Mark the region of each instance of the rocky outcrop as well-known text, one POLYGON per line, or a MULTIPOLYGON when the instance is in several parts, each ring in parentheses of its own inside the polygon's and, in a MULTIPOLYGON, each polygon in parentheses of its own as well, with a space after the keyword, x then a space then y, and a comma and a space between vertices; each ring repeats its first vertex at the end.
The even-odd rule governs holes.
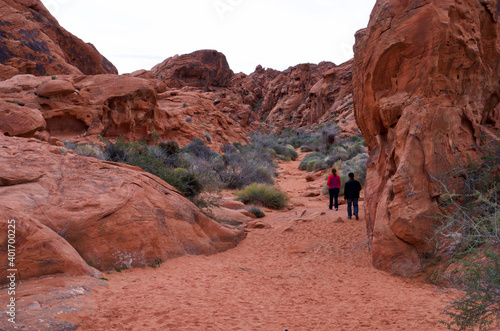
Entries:
POLYGON ((225 108, 223 113, 216 106, 214 92, 193 92, 182 89, 172 89, 167 92, 161 82, 146 75, 135 77, 128 75, 59 76, 53 77, 26 75, 18 75, 0 83, 0 118, 4 119, 0 124, 0 131, 8 134, 27 137, 41 136, 35 132, 45 130, 44 140, 51 136, 83 143, 97 140, 98 135, 113 139, 123 135, 131 141, 156 136, 163 139, 175 141, 184 146, 196 137, 205 140, 211 148, 216 149, 225 143, 247 142, 246 134, 251 127, 248 119, 242 120, 237 113, 225 108))
POLYGON ((40 0, 0 0, 0 6, 2 13, 0 20, 0 80, 10 78, 17 74, 49 75, 64 74, 83 74, 90 75, 106 73, 117 73, 117 69, 90 44, 85 43, 61 27, 56 20, 48 11, 40 0))
POLYGON ((155 77, 165 82, 168 87, 182 87, 186 86, 202 88, 215 87, 228 87, 233 74, 229 66, 225 56, 221 53, 214 50, 200 50, 189 54, 179 55, 174 56, 167 59, 163 62, 157 65, 151 70, 155 77))
MULTIPOLYGON (((0 224, 2 236, 0 236, 0 244, 3 249, 0 252, 0 258, 2 262, 0 276, 0 283, 5 283, 9 281, 7 277, 8 269, 12 269, 16 270, 18 276, 15 278, 23 280, 49 275, 63 274, 75 276, 80 275, 87 275, 96 277, 100 275, 98 271, 87 264, 69 243, 63 238, 64 231, 57 233, 30 216, 19 212, 3 204, 0 207, 1 214, 4 219, 0 224), (11 250, 8 249, 9 233, 11 236, 11 250), (9 256, 13 259, 8 259, 9 255, 9 251, 16 253, 9 256), (13 265, 8 265, 11 261, 13 265)), ((12 185, 23 184, 23 183, 8 182, 12 185)), ((6 183, 0 183, 2 186, 6 183)))
POLYGON ((465 0, 460 2, 448 0, 398 1, 393 0, 378 0, 367 29, 359 31, 356 36, 354 68, 354 99, 356 120, 367 142, 370 155, 366 185, 366 219, 375 267, 400 275, 411 276, 421 269, 421 258, 434 250, 428 239, 432 235, 434 218, 438 209, 436 202, 441 193, 435 179, 455 164, 457 157, 474 156, 483 137, 495 138, 494 134, 500 127, 500 26, 492 10, 494 1, 465 0))
POLYGON ((322 62, 318 65, 312 64, 302 64, 289 68, 282 72, 271 69, 265 69, 260 66, 250 75, 240 74, 235 75, 231 84, 231 90, 240 96, 241 102, 251 107, 251 114, 255 114, 257 118, 269 125, 280 129, 288 127, 301 127, 314 126, 325 123, 338 123, 344 136, 356 135, 358 131, 353 114, 352 89, 352 60, 341 65, 337 66, 330 62, 322 62))
MULTIPOLYGON (((34 238, 43 238, 36 245, 40 245, 45 241, 44 247, 62 247, 64 243, 56 243, 64 238, 88 264, 102 270, 108 270, 117 267, 142 267, 185 254, 210 254, 226 250, 233 247, 244 238, 244 233, 226 228, 209 218, 171 186, 160 179, 137 168, 75 155, 62 147, 52 146, 34 139, 17 138, 0 135, 0 157, 3 166, 0 175, 0 208, 14 209, 18 213, 8 217, 17 218, 27 234, 20 233, 19 244, 34 238), (50 229, 54 235, 46 234, 50 229)), ((52 272, 64 272, 64 267, 49 266, 59 260, 49 258, 33 261, 33 268, 37 268, 35 262, 45 262, 47 271, 28 273, 35 275, 52 272)))
POLYGON ((12 136, 33 136, 35 132, 40 131, 45 129, 46 123, 41 113, 35 109, 24 107, 8 102, 0 101, 0 134, 6 134, 12 136))

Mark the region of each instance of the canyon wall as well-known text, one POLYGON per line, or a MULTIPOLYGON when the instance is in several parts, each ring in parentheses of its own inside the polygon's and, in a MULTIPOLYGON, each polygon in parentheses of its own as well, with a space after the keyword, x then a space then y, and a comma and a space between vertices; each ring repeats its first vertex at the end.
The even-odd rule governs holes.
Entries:
POLYGON ((456 164, 458 158, 475 157, 484 139, 499 139, 495 136, 500 128, 500 28, 494 0, 452 0, 378 0, 372 13, 368 27, 356 34, 354 69, 354 112, 357 123, 367 142, 370 154, 365 192, 365 203, 368 234, 375 267, 404 276, 412 276, 422 268, 422 259, 433 252, 434 246, 428 239, 432 236, 438 201, 441 191, 437 179, 456 164))

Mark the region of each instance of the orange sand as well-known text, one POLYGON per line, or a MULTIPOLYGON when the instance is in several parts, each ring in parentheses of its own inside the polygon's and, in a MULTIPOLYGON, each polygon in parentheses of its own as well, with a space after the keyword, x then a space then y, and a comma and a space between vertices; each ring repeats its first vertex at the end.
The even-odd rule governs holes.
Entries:
POLYGON ((306 198, 299 195, 311 185, 318 187, 324 182, 322 178, 312 183, 306 183, 303 172, 297 170, 299 161, 280 164, 285 175, 280 176, 277 185, 288 192, 293 202, 302 202, 306 207, 297 207, 293 210, 268 212, 263 221, 272 225, 273 229, 252 229, 248 236, 237 248, 211 256, 186 256, 166 261, 157 269, 147 268, 105 273, 107 286, 97 286, 89 296, 96 303, 89 317, 81 312, 82 325, 77 330, 316 330, 445 330, 437 321, 445 316, 439 314, 450 298, 420 281, 397 277, 372 268, 367 245, 363 205, 360 206, 361 221, 347 220, 346 204, 341 205, 338 212, 327 210, 327 197, 306 198), (305 222, 296 220, 304 212, 305 222), (326 212, 321 216, 310 216, 316 212, 326 212), (345 222, 335 223, 340 216, 345 222))

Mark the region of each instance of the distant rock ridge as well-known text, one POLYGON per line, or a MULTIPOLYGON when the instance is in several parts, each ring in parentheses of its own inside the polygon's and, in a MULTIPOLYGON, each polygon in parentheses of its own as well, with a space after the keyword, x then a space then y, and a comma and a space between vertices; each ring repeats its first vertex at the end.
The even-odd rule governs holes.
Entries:
POLYGON ((2 13, 0 20, 0 80, 10 78, 17 74, 31 74, 39 76, 45 75, 74 74, 80 74, 91 75, 108 73, 117 74, 118 72, 114 65, 98 52, 93 45, 84 42, 61 27, 57 21, 49 12, 40 0, 0 0, 0 6, 2 13))

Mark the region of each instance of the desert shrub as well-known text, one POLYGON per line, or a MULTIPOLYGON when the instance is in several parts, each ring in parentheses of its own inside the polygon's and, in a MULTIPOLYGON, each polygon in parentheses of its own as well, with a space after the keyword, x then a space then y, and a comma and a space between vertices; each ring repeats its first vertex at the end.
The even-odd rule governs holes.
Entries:
POLYGON ((442 322, 449 328, 457 330, 477 329, 486 330, 499 327, 500 315, 500 219, 499 215, 500 207, 500 143, 497 141, 483 149, 484 154, 479 161, 459 161, 457 166, 449 172, 432 178, 442 187, 442 193, 439 200, 442 213, 438 220, 442 223, 437 229, 438 246, 445 246, 454 253, 451 263, 458 261, 459 265, 449 278, 454 287, 463 294, 446 308, 445 312, 452 320, 442 322))
POLYGON ((221 151, 225 154, 233 153, 238 151, 238 149, 232 144, 227 143, 221 146, 221 151))
POLYGON ((361 154, 366 153, 366 149, 365 146, 359 143, 351 143, 347 145, 347 152, 349 156, 349 158, 352 158, 359 154, 361 154))
POLYGON ((296 160, 298 156, 298 154, 293 148, 293 146, 289 145, 292 148, 290 148, 286 146, 278 145, 271 147, 278 157, 286 161, 292 160, 296 160))
POLYGON ((65 146, 67 149, 76 150, 76 149, 78 146, 77 144, 72 141, 69 141, 63 140, 63 142, 65 146))
POLYGON ((133 148, 133 143, 126 142, 124 136, 120 136, 114 143, 109 140, 105 138, 101 137, 99 138, 106 144, 102 148, 102 153, 105 159, 106 160, 114 162, 118 162, 125 163, 127 160, 127 155, 131 148, 133 148))
POLYGON ((330 150, 326 159, 326 163, 331 167, 334 164, 339 161, 344 161, 348 159, 349 157, 349 152, 341 145, 336 145, 338 146, 333 146, 330 150))
POLYGON ((180 148, 177 142, 171 141, 167 141, 169 142, 162 142, 158 144, 158 146, 165 154, 169 156, 177 154, 180 152, 180 148))
POLYGON ((193 155, 204 160, 208 161, 218 156, 219 155, 217 152, 210 150, 200 138, 194 138, 193 141, 188 144, 183 148, 180 150, 182 151, 193 155))
POLYGON ((241 150, 224 154, 216 158, 211 162, 210 167, 207 171, 213 171, 217 179, 223 187, 231 189, 239 189, 252 183, 265 183, 274 184, 274 178, 275 164, 270 154, 266 154, 265 150, 261 151, 248 147, 241 150))
POLYGON ((89 145, 78 145, 74 150, 76 154, 83 156, 98 158, 102 158, 104 157, 102 154, 101 150, 97 146, 89 145))
POLYGON ((210 134, 206 132, 204 133, 203 134, 203 135, 208 142, 211 142, 212 140, 212 138, 210 134))
POLYGON ((233 146, 238 150, 239 150, 244 146, 239 142, 233 142, 233 146))
POLYGON ((167 169, 166 173, 166 177, 162 178, 173 186, 177 188, 184 196, 191 199, 197 196, 203 190, 203 186, 198 179, 195 174, 183 168, 177 168, 172 171, 171 169, 167 169))
POLYGON ((319 152, 314 152, 305 156, 299 165, 299 170, 313 171, 315 170, 326 169, 327 167, 325 160, 325 155, 319 152))
POLYGON ((261 218, 265 217, 265 213, 260 209, 257 207, 254 206, 245 208, 246 209, 252 213, 257 218, 261 218))
POLYGON ((366 180, 366 176, 367 172, 366 165, 368 158, 369 157, 367 153, 361 153, 350 159, 340 163, 338 167, 341 171, 341 173, 346 175, 346 179, 348 173, 351 172, 355 174, 355 179, 359 181, 363 187, 366 180))
POLYGON ((250 203, 255 204, 260 204, 266 207, 274 209, 283 209, 287 203, 288 199, 287 195, 277 188, 266 184, 253 183, 240 190, 235 193, 240 201, 246 204, 250 203))

